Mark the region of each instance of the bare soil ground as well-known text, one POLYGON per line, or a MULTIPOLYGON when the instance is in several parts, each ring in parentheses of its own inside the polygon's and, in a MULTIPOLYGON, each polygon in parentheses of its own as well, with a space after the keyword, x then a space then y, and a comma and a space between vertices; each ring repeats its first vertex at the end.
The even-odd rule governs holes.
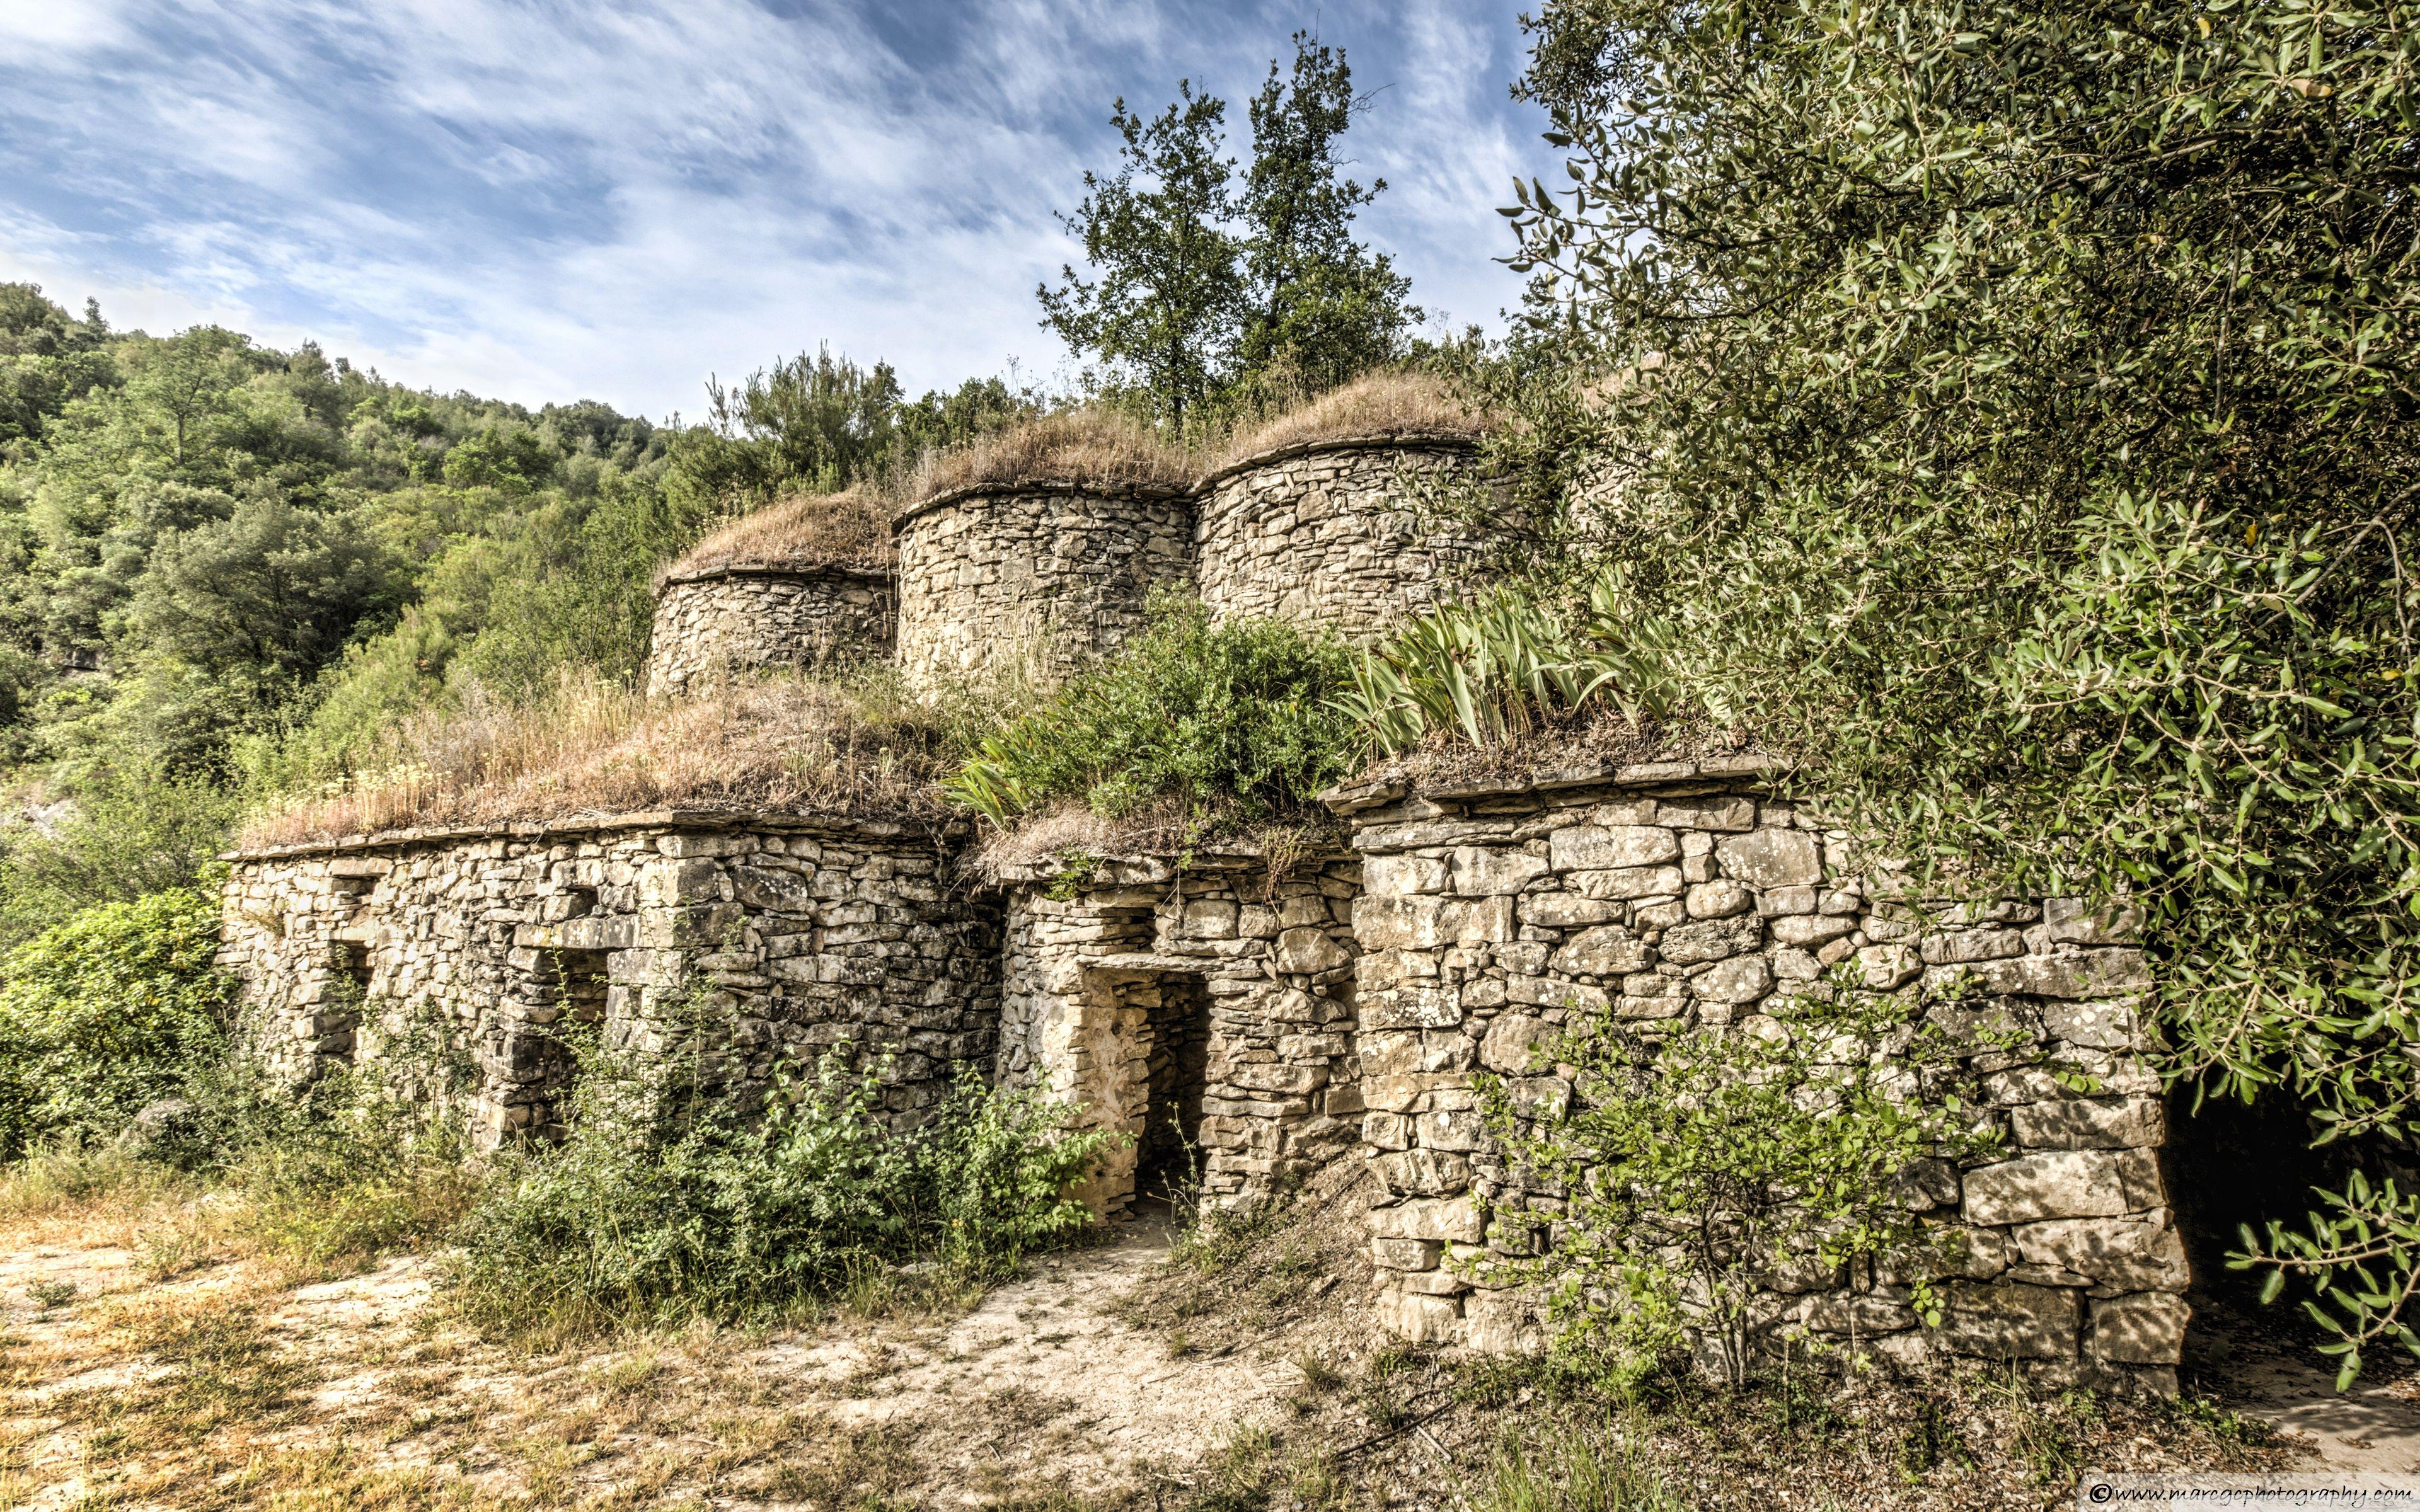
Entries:
POLYGON ((2021 1508, 2062 1504, 2081 1470, 2272 1469, 2319 1463, 2308 1443, 2212 1407, 2030 1396, 1991 1372, 1914 1385, 1819 1377, 1730 1396, 1667 1381, 1625 1401, 1538 1364, 1473 1359, 1388 1344, 1368 1316, 1350 1173, 1341 1171, 1257 1226, 1175 1242, 1164 1224, 1131 1222, 960 1306, 839 1314, 814 1327, 766 1335, 704 1330, 531 1354, 464 1333, 432 1302, 429 1261, 409 1257, 337 1278, 297 1276, 209 1242, 193 1206, 66 1212, 0 1229, 0 1508, 809 1508, 848 1512, 981 1506, 1058 1512, 1575 1506, 2021 1508), (1589 1473, 1626 1488, 1624 1502, 1509 1501, 1524 1479, 1546 1490, 1589 1473))

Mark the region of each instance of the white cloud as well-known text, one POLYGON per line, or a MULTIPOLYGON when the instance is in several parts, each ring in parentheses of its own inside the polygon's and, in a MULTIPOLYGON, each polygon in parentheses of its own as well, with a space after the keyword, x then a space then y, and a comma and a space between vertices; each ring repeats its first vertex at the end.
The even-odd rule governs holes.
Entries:
MULTIPOLYGON (((610 8, 509 0, 394 0, 372 8, 324 0, 162 0, 139 14, 84 6, 78 52, 26 66, 32 30, 0 21, 0 276, 33 276, 70 305, 95 293, 116 322, 161 328, 214 318, 284 346, 307 335, 399 378, 535 401, 588 396, 652 413, 696 409, 706 373, 733 374, 824 339, 859 358, 889 357, 912 387, 998 370, 1012 355, 1045 372, 1064 355, 1037 325, 1032 291, 1070 250, 1049 212, 1073 201, 1082 166, 1105 163, 1109 97, 1152 103, 1187 73, 1237 96, 1252 86, 1295 19, 1107 0, 1020 0, 941 8, 930 56, 902 57, 858 9, 833 0, 780 17, 749 0, 636 0, 610 8)), ((1500 110, 1502 25, 1429 0, 1366 18, 1390 63, 1374 77, 1347 14, 1326 29, 1354 51, 1363 86, 1393 81, 1355 138, 1392 186, 1369 223, 1416 280, 1415 296, 1467 318, 1511 299, 1490 212, 1518 156, 1500 110)))

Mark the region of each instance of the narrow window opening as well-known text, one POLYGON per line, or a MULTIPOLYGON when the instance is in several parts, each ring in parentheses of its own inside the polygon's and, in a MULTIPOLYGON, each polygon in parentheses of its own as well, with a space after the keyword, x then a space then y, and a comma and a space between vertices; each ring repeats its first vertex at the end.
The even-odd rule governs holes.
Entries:
POLYGON ((536 1031, 538 1103, 530 1129, 540 1138, 560 1139, 567 1134, 581 1064, 574 1040, 581 1030, 603 1024, 610 989, 607 950, 559 949, 541 951, 535 984, 540 1000, 527 1014, 536 1031))

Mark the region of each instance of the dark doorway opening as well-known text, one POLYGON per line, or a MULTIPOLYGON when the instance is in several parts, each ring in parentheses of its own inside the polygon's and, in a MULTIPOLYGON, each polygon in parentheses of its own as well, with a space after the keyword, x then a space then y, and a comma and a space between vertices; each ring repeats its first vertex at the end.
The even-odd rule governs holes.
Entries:
POLYGON ((1138 1198, 1189 1206, 1200 1183, 1200 1129, 1207 1081, 1211 1031, 1210 999, 1204 980, 1195 976, 1171 974, 1157 977, 1145 992, 1156 992, 1147 1010, 1149 1095, 1139 1146, 1135 1193, 1138 1198))
POLYGON ((542 1003, 528 1014, 540 1046, 539 1078, 544 1116, 533 1120, 533 1132, 541 1137, 560 1139, 567 1133, 582 1050, 594 1045, 587 1036, 604 1021, 610 985, 607 951, 600 949, 553 949, 541 951, 536 979, 542 1003))
POLYGON ((373 975, 368 946, 365 942, 338 940, 331 948, 330 996, 324 1005, 318 1041, 318 1054, 323 1061, 348 1065, 357 1062, 360 1044, 360 1032, 373 975))
MULTIPOLYGON (((2282 1222, 2290 1232, 2306 1230, 2306 1214, 2321 1206, 2314 1189, 2340 1190, 2352 1170, 2361 1169, 2374 1183, 2388 1176, 2408 1191, 2415 1174, 2412 1148, 2380 1136, 2356 1137, 2314 1147, 2319 1128, 2298 1101, 2277 1088, 2262 1088, 2251 1103, 2211 1096, 2195 1110, 2194 1088, 2187 1084, 2167 1096, 2167 1138, 2161 1156, 2165 1187, 2191 1269, 2193 1318, 2185 1346, 2185 1372, 2226 1370, 2247 1354, 2273 1350, 2316 1363, 2318 1347, 2330 1339, 2301 1305, 2309 1290, 2295 1281, 2272 1304, 2258 1300, 2269 1268, 2229 1270, 2226 1257, 2243 1250, 2241 1229, 2247 1225, 2265 1243, 2270 1222, 2282 1222)), ((2365 1351, 2366 1377, 2386 1366, 2400 1351, 2383 1348, 2365 1351)))

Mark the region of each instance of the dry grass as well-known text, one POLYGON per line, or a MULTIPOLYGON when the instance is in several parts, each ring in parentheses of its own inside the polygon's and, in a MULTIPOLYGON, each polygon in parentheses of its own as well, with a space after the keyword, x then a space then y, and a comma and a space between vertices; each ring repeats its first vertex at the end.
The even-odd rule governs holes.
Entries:
POLYGON ((1500 425, 1500 418, 1474 405, 1445 378, 1416 370, 1376 371, 1259 424, 1237 428, 1220 449, 1214 469, 1283 447, 1350 438, 1417 435, 1441 435, 1477 440, 1500 425))
POLYGON ((877 568, 891 565, 897 559, 884 501, 869 489, 855 486, 833 493, 795 495, 738 517, 710 534, 658 574, 659 589, 668 577, 731 567, 767 565, 845 565, 877 568))
POLYGON ((472 692, 460 709, 425 715, 401 727, 375 769, 287 801, 248 822, 239 839, 247 847, 273 846, 413 827, 550 821, 670 807, 870 815, 938 815, 943 811, 933 783, 947 764, 949 741, 939 717, 908 700, 892 680, 876 673, 835 684, 794 676, 739 679, 675 700, 646 698, 592 674, 566 674, 544 699, 512 707, 472 692))
POLYGON ((980 438, 966 446, 926 455, 901 487, 906 500, 915 501, 967 486, 1036 482, 1094 487, 1134 486, 1178 489, 1190 486, 1194 473, 1190 456, 1133 418, 1104 409, 1068 410, 980 438))

